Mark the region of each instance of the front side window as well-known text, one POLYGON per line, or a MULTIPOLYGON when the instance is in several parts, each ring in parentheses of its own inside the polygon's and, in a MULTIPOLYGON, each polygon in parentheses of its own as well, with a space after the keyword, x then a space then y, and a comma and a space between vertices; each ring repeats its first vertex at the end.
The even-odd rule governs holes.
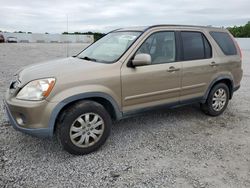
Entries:
POLYGON ((108 34, 94 43, 83 51, 76 57, 81 58, 88 60, 92 60, 98 62, 107 63, 111 63, 117 61, 122 55, 130 46, 137 38, 140 34, 142 32, 130 31, 122 32, 113 32, 108 34))
POLYGON ((202 33, 198 32, 184 31, 180 33, 182 34, 181 35, 183 47, 183 60, 185 61, 190 60, 194 60, 210 58, 212 57, 212 51, 211 46, 207 40, 202 33))
POLYGON ((136 53, 136 54, 145 53, 150 55, 152 60, 152 64, 168 63, 171 62, 175 61, 176 57, 176 53, 175 34, 174 32, 167 31, 165 32, 158 32, 153 34, 148 38, 147 38, 141 46, 136 53))

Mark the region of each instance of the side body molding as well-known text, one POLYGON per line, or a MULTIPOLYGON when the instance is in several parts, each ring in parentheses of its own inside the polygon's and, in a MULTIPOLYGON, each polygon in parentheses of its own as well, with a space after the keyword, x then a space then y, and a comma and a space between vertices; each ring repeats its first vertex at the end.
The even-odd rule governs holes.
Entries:
MULTIPOLYGON (((74 95, 65 99, 57 104, 56 106, 53 110, 50 117, 49 124, 49 137, 51 137, 53 136, 56 120, 61 110, 68 104, 75 101, 85 99, 96 97, 102 98, 105 99, 111 103, 114 109, 115 115, 117 120, 124 118, 124 115, 121 110, 119 106, 115 100, 109 95, 105 93, 99 92, 89 92, 85 93, 74 95)), ((205 95, 202 97, 201 102, 205 102, 211 89, 215 83, 221 80, 226 80, 224 79, 230 80, 232 87, 233 88, 230 88, 231 95, 233 94, 234 88, 234 84, 233 80, 230 76, 226 75, 224 75, 216 78, 212 81, 206 91, 205 95)))
POLYGON ((49 127, 51 135, 48 135, 52 137, 54 131, 56 120, 61 110, 68 104, 75 101, 79 100, 86 99, 94 97, 99 97, 108 100, 112 105, 114 109, 115 113, 116 119, 122 119, 122 115, 123 116, 121 111, 120 108, 115 100, 109 95, 105 93, 99 92, 89 92, 85 93, 74 95, 65 99, 57 104, 55 108, 53 110, 50 117, 49 123, 49 127))

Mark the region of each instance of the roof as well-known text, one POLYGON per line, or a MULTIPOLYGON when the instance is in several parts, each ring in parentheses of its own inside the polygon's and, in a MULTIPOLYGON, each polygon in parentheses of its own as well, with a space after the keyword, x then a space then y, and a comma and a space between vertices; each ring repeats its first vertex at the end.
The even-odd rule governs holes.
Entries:
POLYGON ((148 28, 150 27, 148 26, 135 26, 137 27, 132 27, 120 28, 114 31, 144 31, 148 28))
POLYGON ((142 31, 142 32, 152 28, 163 27, 171 27, 186 28, 200 28, 215 29, 221 29, 223 28, 209 26, 205 26, 191 25, 181 25, 165 24, 160 24, 160 25, 144 26, 131 27, 121 28, 113 31, 142 31))

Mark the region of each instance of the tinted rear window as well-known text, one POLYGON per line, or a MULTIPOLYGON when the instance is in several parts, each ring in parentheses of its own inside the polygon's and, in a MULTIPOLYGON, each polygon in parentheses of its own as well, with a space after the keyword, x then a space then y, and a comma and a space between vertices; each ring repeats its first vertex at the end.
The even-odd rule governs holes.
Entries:
POLYGON ((211 35, 216 42, 219 46, 225 55, 236 55, 237 53, 237 51, 234 43, 232 39, 228 33, 224 32, 210 32, 211 35))
POLYGON ((212 54, 212 50, 210 45, 209 43, 202 33, 198 32, 186 31, 182 31, 181 34, 182 41, 183 47, 183 60, 194 60, 211 58, 212 54))
POLYGON ((205 58, 211 58, 212 56, 212 49, 210 44, 204 35, 203 34, 203 39, 205 51, 205 58))

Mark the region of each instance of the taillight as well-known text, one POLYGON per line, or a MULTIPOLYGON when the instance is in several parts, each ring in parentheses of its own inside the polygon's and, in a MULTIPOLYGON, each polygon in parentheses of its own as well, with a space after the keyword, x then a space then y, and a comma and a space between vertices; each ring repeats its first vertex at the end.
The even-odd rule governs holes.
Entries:
POLYGON ((241 49, 238 44, 236 40, 236 42, 237 46, 240 52, 240 57, 242 61, 242 53, 241 49))
POLYGON ((239 46, 237 41, 233 38, 237 47, 240 52, 240 58, 242 61, 242 55, 241 48, 239 46))

